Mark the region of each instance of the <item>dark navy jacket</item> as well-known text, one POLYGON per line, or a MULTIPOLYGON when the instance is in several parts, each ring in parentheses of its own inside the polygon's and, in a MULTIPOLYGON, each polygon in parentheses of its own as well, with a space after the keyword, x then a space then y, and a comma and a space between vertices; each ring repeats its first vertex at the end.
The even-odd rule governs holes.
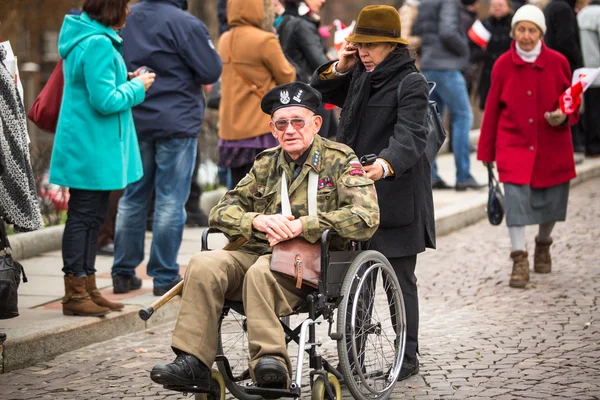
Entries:
POLYGON ((123 54, 129 70, 133 71, 142 66, 148 66, 156 72, 156 80, 148 92, 144 103, 132 109, 139 140, 149 140, 167 138, 185 138, 198 136, 204 116, 205 102, 201 85, 215 83, 221 74, 222 62, 214 47, 204 23, 184 10, 187 4, 187 0, 143 0, 130 8, 131 12, 127 18, 126 26, 121 32, 123 39, 123 54))

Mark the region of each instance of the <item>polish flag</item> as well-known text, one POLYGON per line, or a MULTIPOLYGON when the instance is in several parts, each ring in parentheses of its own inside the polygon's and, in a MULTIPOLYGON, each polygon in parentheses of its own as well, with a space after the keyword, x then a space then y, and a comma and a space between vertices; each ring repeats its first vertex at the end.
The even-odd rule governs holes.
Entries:
POLYGON ((344 46, 345 38, 351 35, 354 29, 355 21, 352 21, 351 25, 347 26, 337 19, 332 22, 336 28, 334 36, 334 46, 338 54, 344 46))
POLYGON ((486 48, 491 37, 491 32, 484 26, 480 20, 476 20, 468 32, 468 36, 475 44, 484 49, 486 48))
POLYGON ((562 112, 568 115, 572 114, 577 110, 581 103, 581 95, 587 89, 600 73, 600 68, 596 69, 592 68, 581 68, 574 71, 572 83, 572 86, 569 88, 560 96, 559 101, 560 108, 562 112))

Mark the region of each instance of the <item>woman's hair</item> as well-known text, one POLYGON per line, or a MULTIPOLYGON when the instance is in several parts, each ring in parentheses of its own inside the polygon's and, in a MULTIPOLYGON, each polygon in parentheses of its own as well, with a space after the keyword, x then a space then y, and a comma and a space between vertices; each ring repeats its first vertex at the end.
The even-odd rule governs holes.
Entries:
POLYGON ((82 10, 87 13, 90 18, 99 22, 108 27, 119 26, 124 24, 126 17, 126 9, 130 0, 85 0, 83 5, 82 10))

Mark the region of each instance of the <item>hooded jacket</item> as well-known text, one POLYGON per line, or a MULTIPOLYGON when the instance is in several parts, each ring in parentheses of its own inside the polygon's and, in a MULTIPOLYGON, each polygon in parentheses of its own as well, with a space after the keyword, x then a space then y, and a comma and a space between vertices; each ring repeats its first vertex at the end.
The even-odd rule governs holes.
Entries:
POLYGON ((126 22, 126 26, 121 32, 124 42, 123 53, 129 70, 133 71, 142 66, 151 67, 156 73, 156 80, 148 92, 146 100, 142 105, 134 109, 133 115, 140 140, 147 140, 198 137, 204 117, 205 101, 201 85, 215 83, 221 74, 222 64, 203 22, 185 11, 187 0, 143 0, 132 7, 126 22))
POLYGON ((50 168, 50 182, 66 187, 89 190, 113 190, 122 189, 128 184, 139 180, 143 174, 139 148, 130 108, 144 101, 144 85, 140 79, 127 80, 127 69, 121 54, 122 40, 113 29, 93 20, 85 12, 78 16, 66 16, 59 36, 58 51, 63 60, 64 86, 62 102, 54 144, 50 168))
POLYGON ((294 67, 288 62, 274 33, 262 29, 272 28, 272 15, 265 16, 265 4, 272 0, 228 0, 228 19, 231 29, 222 35, 219 41, 218 50, 223 60, 223 68, 221 92, 219 138, 227 140, 236 140, 253 138, 269 132, 270 117, 262 112, 260 107, 261 97, 250 87, 254 84, 263 95, 277 85, 294 81, 296 76, 294 67))

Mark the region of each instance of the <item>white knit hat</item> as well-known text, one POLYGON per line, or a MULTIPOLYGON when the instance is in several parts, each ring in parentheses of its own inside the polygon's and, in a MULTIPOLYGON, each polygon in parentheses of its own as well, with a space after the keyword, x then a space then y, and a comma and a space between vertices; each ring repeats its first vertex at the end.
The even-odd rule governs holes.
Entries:
POLYGON ((524 5, 517 10, 514 15, 512 19, 511 26, 511 31, 514 31, 515 26, 520 22, 524 21, 531 22, 537 25, 541 29, 543 36, 546 32, 546 23, 544 14, 541 9, 535 6, 531 5, 524 5))

